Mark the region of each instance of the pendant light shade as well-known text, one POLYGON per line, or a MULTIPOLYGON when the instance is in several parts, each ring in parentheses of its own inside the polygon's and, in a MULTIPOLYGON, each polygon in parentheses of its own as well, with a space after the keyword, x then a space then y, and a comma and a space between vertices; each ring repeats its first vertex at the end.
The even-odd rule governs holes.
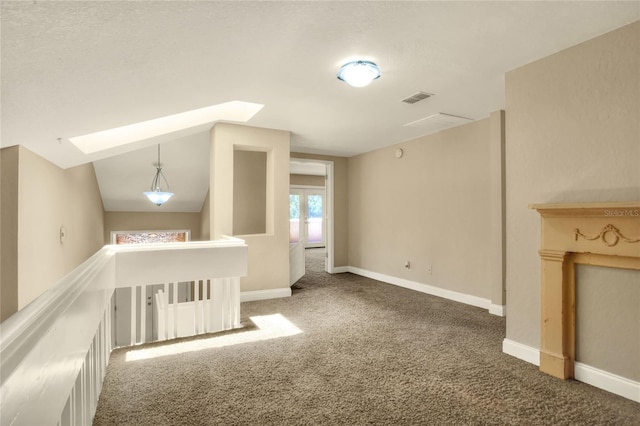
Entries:
POLYGON ((337 78, 354 87, 363 87, 367 85, 372 81, 380 77, 381 74, 380 69, 374 62, 358 60, 343 65, 339 70, 337 74, 337 78))
POLYGON ((175 193, 169 192, 169 186, 168 182, 166 178, 162 172, 162 165, 160 161, 160 145, 158 145, 158 161, 155 165, 156 169, 156 173, 152 181, 151 186, 151 191, 144 192, 144 194, 150 201, 158 206, 160 206, 169 200, 175 193), (163 179, 166 186, 167 191, 163 191, 160 185, 160 178, 163 179))

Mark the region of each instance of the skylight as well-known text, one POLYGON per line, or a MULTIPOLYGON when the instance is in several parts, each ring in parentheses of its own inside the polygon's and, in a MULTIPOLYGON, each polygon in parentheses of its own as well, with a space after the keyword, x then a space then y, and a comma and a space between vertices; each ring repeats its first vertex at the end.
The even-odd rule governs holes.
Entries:
POLYGON ((240 101, 233 101, 224 103, 163 117, 81 136, 69 138, 69 141, 85 154, 90 154, 155 137, 168 134, 197 126, 222 120, 237 122, 246 122, 262 109, 265 105, 240 101))

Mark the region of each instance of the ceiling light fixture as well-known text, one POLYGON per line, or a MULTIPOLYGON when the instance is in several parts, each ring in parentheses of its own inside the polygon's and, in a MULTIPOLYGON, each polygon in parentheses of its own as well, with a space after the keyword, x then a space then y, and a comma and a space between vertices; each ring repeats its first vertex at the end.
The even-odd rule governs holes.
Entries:
POLYGON ((374 62, 359 60, 357 61, 353 61, 345 64, 338 70, 337 77, 339 79, 354 87, 362 87, 366 86, 374 80, 380 77, 381 73, 380 69, 374 62))
POLYGON ((160 146, 158 143, 158 162, 154 164, 156 168, 156 173, 152 181, 151 186, 151 191, 144 192, 144 194, 150 201, 158 206, 160 206, 169 200, 175 193, 169 192, 168 193, 169 187, 168 181, 162 172, 162 165, 160 161, 160 146), (167 192, 163 191, 160 186, 160 178, 161 176, 165 183, 166 184, 167 192))

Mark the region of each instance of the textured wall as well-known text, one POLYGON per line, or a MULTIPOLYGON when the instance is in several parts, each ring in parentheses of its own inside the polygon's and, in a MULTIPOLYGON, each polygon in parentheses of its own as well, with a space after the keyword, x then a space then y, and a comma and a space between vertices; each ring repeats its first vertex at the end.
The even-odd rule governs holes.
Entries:
MULTIPOLYGON (((349 222, 349 265, 490 300, 495 283, 495 270, 500 267, 498 256, 486 248, 496 233, 500 236, 500 229, 494 229, 493 215, 500 216, 500 204, 493 203, 491 186, 493 181, 490 162, 491 128, 490 118, 478 121, 404 143, 350 158, 348 162, 349 222), (405 151, 402 158, 396 158, 395 150, 400 147, 405 151), (404 268, 405 260, 411 261, 411 271, 404 268), (432 274, 427 273, 428 265, 432 265, 432 274)), ((499 120, 499 114, 491 116, 499 120)))
MULTIPOLYGON (((507 229, 507 338, 538 349, 540 338, 540 261, 538 255, 540 240, 540 219, 538 213, 527 208, 530 203, 590 202, 640 200, 640 77, 640 48, 640 21, 509 72, 506 76, 506 183, 507 229)), ((615 315, 616 311, 638 309, 631 300, 613 301, 602 286, 590 286, 585 291, 599 294, 583 294, 589 299, 600 299, 600 309, 615 315)), ((614 359, 600 359, 598 365, 614 365, 614 359)), ((578 316, 577 329, 584 329, 578 316)), ((582 279, 590 279, 588 270, 582 279)), ((592 357, 582 350, 582 356, 592 357)), ((583 291, 578 283, 578 292, 583 291)))
POLYGON ((22 308, 50 287, 103 246, 104 240, 104 215, 102 202, 92 163, 63 170, 25 148, 19 147, 18 246, 18 309, 22 308), (65 228, 65 241, 60 243, 59 232, 61 225, 65 228))

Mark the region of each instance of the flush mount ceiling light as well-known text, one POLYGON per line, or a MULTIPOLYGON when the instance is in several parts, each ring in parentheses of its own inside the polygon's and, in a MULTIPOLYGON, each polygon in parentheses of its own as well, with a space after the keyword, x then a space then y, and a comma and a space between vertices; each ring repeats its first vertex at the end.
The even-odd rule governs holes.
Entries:
POLYGON ((380 69, 374 62, 358 60, 359 61, 353 61, 345 64, 338 70, 337 77, 339 79, 354 87, 362 87, 366 86, 381 75, 380 69))
POLYGON ((169 187, 168 181, 162 172, 162 165, 160 161, 160 145, 158 145, 158 162, 154 164, 156 168, 156 173, 152 181, 151 186, 151 191, 144 192, 144 194, 150 201, 158 206, 160 206, 169 200, 175 193, 169 192, 168 193, 169 187), (160 184, 160 176, 164 180, 167 190, 166 192, 161 189, 160 184))

